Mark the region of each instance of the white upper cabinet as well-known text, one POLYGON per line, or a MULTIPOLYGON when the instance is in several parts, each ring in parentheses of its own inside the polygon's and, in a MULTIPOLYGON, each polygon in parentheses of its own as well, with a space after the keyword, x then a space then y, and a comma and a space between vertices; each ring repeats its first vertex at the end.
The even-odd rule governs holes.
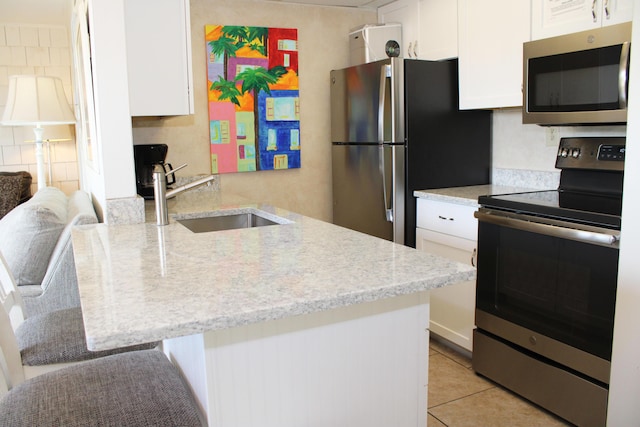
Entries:
POLYGON ((419 0, 420 14, 420 34, 418 46, 419 55, 419 59, 438 60, 458 57, 458 6, 457 1, 447 0, 419 0))
POLYGON ((532 0, 532 24, 531 33, 534 40, 587 30, 604 26, 627 22, 632 20, 634 0, 532 0))
POLYGON ((453 0, 397 0, 378 9, 378 22, 383 23, 401 23, 403 35, 402 57, 406 58, 437 60, 457 57, 458 40, 457 27, 457 1, 453 0))
POLYGON ((458 0, 458 36, 460 109, 486 109, 510 107, 522 106, 522 44, 530 39, 530 0, 458 0))
POLYGON ((394 2, 379 8, 378 9, 378 19, 379 23, 400 23, 402 26, 402 35, 401 56, 405 58, 415 58, 418 53, 418 48, 420 47, 419 38, 420 21, 419 12, 419 0, 398 0, 394 2))
POLYGON ((131 116, 164 116, 193 114, 194 110, 191 56, 189 0, 125 0, 127 59, 131 116))

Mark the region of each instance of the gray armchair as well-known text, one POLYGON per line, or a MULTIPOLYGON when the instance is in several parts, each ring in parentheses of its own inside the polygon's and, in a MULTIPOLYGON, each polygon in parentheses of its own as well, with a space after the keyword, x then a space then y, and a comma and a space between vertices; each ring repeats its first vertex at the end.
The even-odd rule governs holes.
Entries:
POLYGON ((76 225, 96 223, 97 217, 90 197, 87 193, 80 190, 68 197, 56 188, 48 187, 39 191, 28 201, 15 208, 0 220, 0 250, 4 255, 15 278, 20 292, 24 298, 27 317, 63 309, 80 306, 71 239, 71 230, 76 225))

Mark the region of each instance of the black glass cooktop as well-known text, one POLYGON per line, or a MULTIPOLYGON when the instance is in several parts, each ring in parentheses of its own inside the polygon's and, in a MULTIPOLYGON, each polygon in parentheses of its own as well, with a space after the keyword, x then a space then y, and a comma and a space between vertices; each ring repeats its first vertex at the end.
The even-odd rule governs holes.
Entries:
POLYGON ((620 229, 621 218, 622 196, 614 195, 578 192, 557 189, 553 190, 485 196, 479 197, 478 201, 481 206, 489 208, 496 208, 525 214, 536 215, 617 229, 620 229))

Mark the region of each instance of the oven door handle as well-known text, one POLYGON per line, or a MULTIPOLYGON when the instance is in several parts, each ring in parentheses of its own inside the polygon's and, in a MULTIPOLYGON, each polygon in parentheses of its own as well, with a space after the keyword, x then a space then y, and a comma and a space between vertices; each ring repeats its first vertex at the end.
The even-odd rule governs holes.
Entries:
POLYGON ((527 220, 514 218, 490 212, 475 211, 474 216, 481 221, 524 231, 532 232, 554 237, 572 240, 590 244, 617 247, 621 238, 617 235, 566 227, 527 220))

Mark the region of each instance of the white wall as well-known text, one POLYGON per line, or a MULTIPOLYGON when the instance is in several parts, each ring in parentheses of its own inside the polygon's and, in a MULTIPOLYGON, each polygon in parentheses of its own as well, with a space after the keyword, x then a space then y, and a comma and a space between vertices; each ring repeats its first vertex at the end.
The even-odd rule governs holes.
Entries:
MULTIPOLYGON (((626 150, 619 271, 613 345, 612 366, 607 425, 614 427, 636 425, 640 424, 640 342, 638 331, 640 324, 640 264, 637 259, 640 252, 640 55, 631 55, 631 61, 627 139, 627 152, 626 150)), ((637 3, 634 12, 634 26, 632 38, 632 46, 640 46, 640 8, 637 3)))
MULTIPOLYGON (((12 75, 33 74, 59 77, 62 81, 68 101, 73 100, 72 93, 70 44, 66 26, 17 24, 0 24, 0 112, 4 111, 8 86, 8 76, 12 75)), ((52 181, 46 184, 57 187, 69 194, 79 188, 78 165, 73 125, 44 127, 43 140, 50 140, 51 153, 52 181)), ((12 127, 0 126, 0 171, 29 171, 33 177, 32 193, 37 190, 37 178, 33 127, 12 127)), ((48 172, 49 159, 45 148, 45 171, 48 172)))

